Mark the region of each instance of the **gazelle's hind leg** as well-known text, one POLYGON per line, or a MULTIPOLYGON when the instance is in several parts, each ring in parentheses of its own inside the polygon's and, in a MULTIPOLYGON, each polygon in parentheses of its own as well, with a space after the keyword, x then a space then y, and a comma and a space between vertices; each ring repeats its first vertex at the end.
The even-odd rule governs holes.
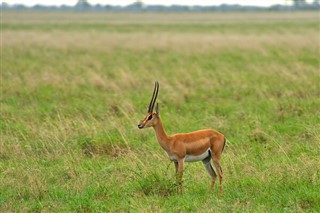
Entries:
POLYGON ((217 176, 211 165, 210 161, 211 156, 207 157, 206 159, 202 160, 203 163, 206 169, 211 177, 211 182, 210 189, 212 189, 215 183, 216 178, 217 176))
MULTIPOLYGON (((219 177, 220 185, 219 190, 220 188, 220 193, 222 193, 223 192, 222 187, 223 173, 220 163, 222 151, 219 147, 212 146, 211 148, 212 152, 212 155, 211 155, 213 162, 214 165, 217 173, 218 173, 219 177)), ((223 150, 223 147, 222 148, 223 150)))
POLYGON ((209 161, 206 165, 205 163, 205 167, 211 177, 211 182, 210 189, 212 189, 215 183, 216 177, 217 176, 215 172, 212 167, 210 162, 209 161))
POLYGON ((213 162, 215 166, 216 170, 217 171, 219 175, 220 186, 219 188, 221 194, 223 192, 222 187, 223 172, 221 167, 220 162, 214 159, 213 158, 213 162))

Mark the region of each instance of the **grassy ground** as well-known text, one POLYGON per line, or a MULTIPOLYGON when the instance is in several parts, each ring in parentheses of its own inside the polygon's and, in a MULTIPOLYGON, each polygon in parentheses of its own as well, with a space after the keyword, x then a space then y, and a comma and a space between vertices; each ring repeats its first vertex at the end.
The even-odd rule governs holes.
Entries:
POLYGON ((168 212, 320 212, 320 162, 319 37, 319 17, 316 12, 290 13, 253 13, 155 14, 149 13, 139 14, 2 12, 1 47, 1 79, 0 212, 25 211, 35 212, 68 211, 93 212, 99 211, 168 212), (184 176, 184 195, 176 194, 174 168, 157 142, 152 129, 140 130, 135 125, 144 117, 155 79, 160 82, 159 104, 163 122, 168 133, 185 132, 205 128, 212 128, 221 131, 230 141, 223 154, 222 165, 224 172, 224 195, 219 195, 217 185, 213 191, 208 192, 210 179, 201 163, 190 163, 186 165, 184 176))

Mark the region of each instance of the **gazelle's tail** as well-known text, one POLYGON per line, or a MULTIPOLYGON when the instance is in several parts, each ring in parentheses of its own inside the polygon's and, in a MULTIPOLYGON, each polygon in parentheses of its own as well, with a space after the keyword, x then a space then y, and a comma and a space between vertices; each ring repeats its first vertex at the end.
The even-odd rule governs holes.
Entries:
POLYGON ((227 141, 227 140, 224 136, 224 142, 222 151, 224 151, 225 146, 227 141))
POLYGON ((228 139, 227 140, 225 136, 224 139, 224 143, 222 151, 224 150, 225 146, 229 146, 231 144, 229 140, 228 139))

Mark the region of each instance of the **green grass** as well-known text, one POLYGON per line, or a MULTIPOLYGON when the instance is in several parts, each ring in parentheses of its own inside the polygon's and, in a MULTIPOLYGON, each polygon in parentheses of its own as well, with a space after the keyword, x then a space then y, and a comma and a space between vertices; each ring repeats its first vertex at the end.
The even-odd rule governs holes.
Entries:
POLYGON ((170 212, 320 212, 320 115, 319 30, 316 12, 292 13, 195 13, 165 14, 81 13, 56 13, 2 12, 1 77, 0 212, 24 211, 94 212, 101 211, 170 212), (184 174, 184 195, 177 194, 173 165, 157 142, 152 129, 140 130, 135 125, 144 117, 155 79, 161 83, 158 101, 164 126, 169 134, 192 131, 203 128, 212 128, 224 133, 230 142, 223 153, 222 166, 224 173, 224 195, 219 194, 217 186, 208 193, 210 179, 201 163, 187 163, 184 174))

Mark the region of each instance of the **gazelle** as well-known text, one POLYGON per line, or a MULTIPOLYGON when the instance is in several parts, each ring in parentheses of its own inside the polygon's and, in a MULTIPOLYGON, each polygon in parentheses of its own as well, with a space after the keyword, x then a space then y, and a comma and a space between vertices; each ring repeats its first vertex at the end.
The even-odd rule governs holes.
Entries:
POLYGON ((220 192, 222 192, 222 180, 223 172, 220 163, 221 157, 226 141, 224 135, 214 130, 210 129, 200 130, 188 133, 180 133, 169 136, 165 132, 159 113, 159 106, 157 102, 155 112, 153 112, 154 107, 159 91, 159 83, 155 81, 155 85, 153 93, 148 109, 148 111, 145 117, 138 125, 139 129, 150 127, 154 128, 158 143, 167 153, 171 161, 173 161, 175 166, 175 171, 177 175, 177 179, 179 186, 179 191, 182 192, 182 179, 184 164, 184 162, 191 162, 202 161, 211 178, 210 190, 214 186, 217 175, 209 161, 212 159, 220 180, 220 192))

